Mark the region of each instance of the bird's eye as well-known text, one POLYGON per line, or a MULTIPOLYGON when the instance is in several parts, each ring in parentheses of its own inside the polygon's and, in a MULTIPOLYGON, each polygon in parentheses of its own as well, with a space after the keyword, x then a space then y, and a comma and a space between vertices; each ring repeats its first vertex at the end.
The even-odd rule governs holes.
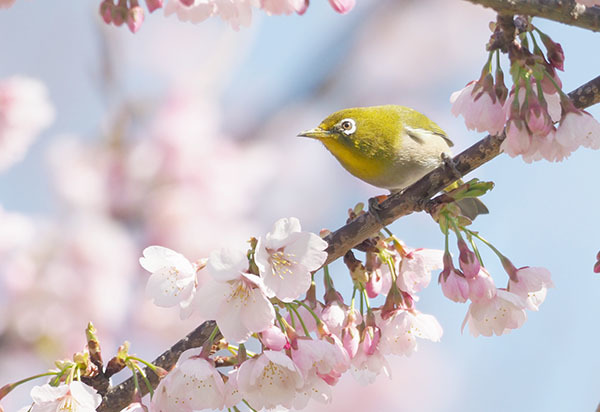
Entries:
POLYGON ((356 131, 356 124, 354 120, 352 119, 343 119, 340 124, 341 128, 346 135, 350 135, 356 131))

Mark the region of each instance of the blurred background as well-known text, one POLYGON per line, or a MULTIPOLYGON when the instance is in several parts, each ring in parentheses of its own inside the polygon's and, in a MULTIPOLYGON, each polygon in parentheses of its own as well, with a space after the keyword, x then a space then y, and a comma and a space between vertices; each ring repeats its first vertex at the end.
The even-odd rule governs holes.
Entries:
MULTIPOLYGON (((222 246, 241 245, 251 236, 262 236, 280 216, 298 216, 305 230, 336 229, 345 223, 347 209, 383 191, 356 180, 316 141, 295 137, 298 132, 315 126, 332 111, 354 106, 401 103, 427 114, 451 135, 457 153, 484 136, 466 131, 462 120, 451 117, 449 95, 478 76, 486 58, 485 46, 494 12, 464 1, 408 0, 359 1, 355 10, 341 17, 324 1, 313 1, 304 16, 267 16, 257 10, 251 26, 236 32, 217 18, 195 25, 165 17, 160 10, 150 15, 135 36, 124 27, 105 26, 97 12, 100 2, 18 0, 13 7, 0 10, 0 79, 23 74, 40 80, 47 86, 53 121, 32 143, 23 160, 5 167, 0 176, 0 385, 50 369, 53 359, 67 357, 84 347, 84 328, 91 319, 97 328, 106 359, 127 339, 138 356, 151 360, 201 322, 196 317, 180 322, 177 310, 156 308, 143 294, 147 275, 136 263, 144 247, 155 243, 180 251, 193 261, 222 246)), ((593 410, 600 399, 598 342, 599 280, 591 271, 600 245, 599 154, 582 148, 563 163, 529 163, 502 155, 472 175, 497 185, 484 199, 492 213, 477 219, 475 227, 518 266, 549 267, 555 284, 538 314, 530 312, 525 326, 502 337, 474 338, 460 329, 467 307, 445 299, 435 281, 421 294, 418 309, 436 316, 445 330, 441 343, 422 342, 418 352, 410 358, 392 358, 392 381, 380 375, 374 385, 361 388, 348 374, 334 390, 334 401, 326 410, 419 411, 593 410)), ((598 34, 537 19, 533 22, 563 46, 566 55, 565 72, 560 74, 567 92, 599 74, 598 34)), ((443 249, 443 236, 429 216, 414 213, 389 227, 410 246, 443 249)), ((1 402, 6 412, 14 411, 28 403, 31 384, 20 387, 1 402)), ((498 286, 508 281, 499 263, 490 254, 483 257, 498 286)), ((330 270, 346 295, 351 288, 344 265, 334 264, 330 270)), ((307 410, 324 410, 324 406, 311 402, 307 410)), ((600 119, 600 110, 594 106, 590 112, 600 119)), ((126 379, 124 371, 115 380, 126 379)))

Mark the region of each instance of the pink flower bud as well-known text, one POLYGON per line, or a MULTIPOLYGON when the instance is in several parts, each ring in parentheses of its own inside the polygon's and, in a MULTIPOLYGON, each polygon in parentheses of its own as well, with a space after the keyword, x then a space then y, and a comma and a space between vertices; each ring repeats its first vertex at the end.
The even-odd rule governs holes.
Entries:
POLYGON ((444 281, 441 277, 441 285, 443 294, 449 299, 455 302, 464 303, 468 299, 469 295, 469 283, 466 278, 456 271, 452 270, 444 281))
POLYGON ((463 239, 458 239, 459 257, 459 263, 460 267, 464 274, 464 277, 469 278, 474 278, 479 273, 480 267, 480 263, 475 253, 471 251, 468 247, 466 243, 463 239))
POLYGON ((126 7, 123 7, 119 5, 117 6, 112 7, 112 11, 111 15, 112 21, 115 26, 120 26, 127 20, 128 10, 126 7))
POLYGON ((268 349, 276 351, 281 351, 285 346, 287 342, 286 336, 281 329, 273 325, 268 328, 260 333, 261 341, 268 349))
POLYGON ((112 10, 114 7, 112 0, 104 0, 100 5, 100 14, 103 20, 106 24, 110 24, 112 20, 112 10))
POLYGON ((350 357, 350 358, 354 358, 358 350, 360 343, 360 334, 357 328, 353 325, 349 325, 349 326, 342 329, 342 342, 345 349, 350 357))
POLYGON ((517 268, 514 265, 509 259, 504 256, 502 256, 500 260, 502 264, 510 279, 515 282, 518 282, 517 272, 517 268))
POLYGON ((381 336, 381 331, 379 327, 375 326, 369 326, 364 329, 363 336, 362 346, 363 352, 367 355, 372 355, 376 352, 378 343, 379 343, 381 336))
POLYGON ((144 0, 146 1, 146 5, 150 13, 151 13, 156 10, 163 7, 163 0, 144 0))
POLYGON ((306 11, 309 5, 309 0, 305 0, 303 5, 295 11, 299 15, 303 15, 306 11))
POLYGON ((365 289, 369 298, 375 298, 381 293, 382 289, 383 281, 382 283, 383 278, 382 274, 380 270, 376 270, 372 272, 368 272, 368 280, 365 285, 365 289))
POLYGON ((187 7, 190 7, 194 5, 195 1, 196 0, 178 0, 181 4, 187 7))
POLYGON ((127 19, 127 24, 129 28, 132 33, 136 33, 141 26, 144 20, 144 13, 143 9, 139 6, 135 6, 128 10, 127 19))
POLYGON ((341 14, 344 14, 350 11, 355 5, 356 0, 329 0, 331 7, 337 12, 341 14))

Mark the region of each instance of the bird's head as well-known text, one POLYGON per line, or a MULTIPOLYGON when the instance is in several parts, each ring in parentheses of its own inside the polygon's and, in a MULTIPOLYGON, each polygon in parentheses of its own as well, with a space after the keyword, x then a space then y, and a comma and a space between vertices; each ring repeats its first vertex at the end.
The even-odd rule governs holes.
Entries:
POLYGON ((321 122, 318 127, 302 132, 298 136, 310 137, 321 141, 326 145, 334 141, 340 143, 355 143, 358 141, 367 141, 375 142, 378 138, 397 134, 398 130, 396 130, 400 125, 397 111, 393 109, 393 106, 379 106, 375 107, 367 107, 353 108, 341 110, 330 115, 321 122))

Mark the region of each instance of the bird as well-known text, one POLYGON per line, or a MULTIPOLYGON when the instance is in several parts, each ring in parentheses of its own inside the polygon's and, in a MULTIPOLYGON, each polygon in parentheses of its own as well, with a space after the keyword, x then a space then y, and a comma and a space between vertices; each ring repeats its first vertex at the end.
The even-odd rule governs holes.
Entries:
MULTIPOLYGON (((356 177, 374 186, 386 189, 393 193, 402 191, 432 170, 444 163, 444 156, 450 158, 453 144, 443 129, 422 113, 408 107, 396 105, 348 108, 338 111, 328 116, 315 128, 301 132, 298 136, 312 138, 321 142, 327 148, 346 170, 356 177)), ((472 219, 479 214, 489 213, 487 209, 479 199, 461 199, 463 214, 472 219)))

